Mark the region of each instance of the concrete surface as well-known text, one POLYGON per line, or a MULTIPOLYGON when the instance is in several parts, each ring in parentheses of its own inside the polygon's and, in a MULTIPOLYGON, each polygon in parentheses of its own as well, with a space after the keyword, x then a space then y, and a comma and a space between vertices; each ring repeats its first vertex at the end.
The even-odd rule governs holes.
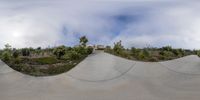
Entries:
POLYGON ((142 62, 132 61, 121 58, 108 54, 102 52, 98 52, 91 55, 69 72, 54 76, 44 77, 34 77, 22 74, 13 70, 7 66, 2 62, 0 62, 0 100, 199 100, 200 96, 200 59, 196 56, 189 56, 174 60, 162 62, 153 63, 149 62, 142 62))

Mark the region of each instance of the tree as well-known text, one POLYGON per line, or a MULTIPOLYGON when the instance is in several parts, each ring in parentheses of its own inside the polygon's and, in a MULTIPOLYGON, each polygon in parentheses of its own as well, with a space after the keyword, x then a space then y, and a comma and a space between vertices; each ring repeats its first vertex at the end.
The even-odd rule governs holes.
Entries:
POLYGON ((65 55, 66 49, 65 51, 65 46, 62 46, 58 47, 53 50, 53 54, 59 59, 63 56, 65 55))
POLYGON ((115 43, 114 44, 114 48, 113 49, 116 54, 121 54, 123 51, 123 47, 121 43, 123 41, 120 40, 119 42, 115 43))
POLYGON ((30 56, 30 50, 28 48, 24 48, 21 50, 22 56, 30 56))
POLYGON ((5 44, 5 50, 10 51, 11 49, 11 45, 7 44, 5 44))
POLYGON ((86 36, 82 36, 81 38, 80 36, 80 45, 84 47, 86 47, 86 45, 88 41, 87 37, 86 36))
POLYGON ((37 50, 41 50, 41 47, 38 47, 37 50))

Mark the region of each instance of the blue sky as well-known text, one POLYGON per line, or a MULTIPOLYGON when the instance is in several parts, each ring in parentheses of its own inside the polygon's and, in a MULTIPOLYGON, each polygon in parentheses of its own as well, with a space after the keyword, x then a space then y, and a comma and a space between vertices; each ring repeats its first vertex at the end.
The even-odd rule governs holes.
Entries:
POLYGON ((96 44, 113 45, 114 42, 121 40, 125 47, 144 47, 148 46, 159 47, 169 45, 176 48, 200 49, 200 12, 200 2, 191 0, 186 1, 182 0, 112 0, 0 0, 0 48, 4 48, 4 44, 8 43, 17 48, 26 47, 36 47, 40 46, 44 47, 62 45, 72 46, 78 43, 79 36, 85 35, 89 38, 90 42, 89 44, 96 44))

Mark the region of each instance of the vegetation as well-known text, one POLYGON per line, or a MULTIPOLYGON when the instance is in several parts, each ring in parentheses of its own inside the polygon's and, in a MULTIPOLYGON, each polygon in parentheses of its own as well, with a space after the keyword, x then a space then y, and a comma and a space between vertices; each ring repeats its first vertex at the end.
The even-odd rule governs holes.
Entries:
POLYGON ((11 47, 11 45, 7 44, 6 44, 4 49, 2 50, 0 50, 0 58, 12 68, 23 73, 35 76, 43 76, 59 74, 65 72, 69 70, 75 66, 86 57, 93 52, 93 48, 89 47, 86 47, 86 42, 87 44, 88 40, 86 36, 84 36, 80 38, 80 45, 77 47, 71 47, 61 46, 50 48, 44 48, 44 49, 40 47, 36 48, 28 48, 16 49, 11 47))
POLYGON ((61 47, 54 48, 53 53, 58 59, 62 59, 60 58, 65 55, 66 51, 66 50, 65 46, 59 46, 61 47))
POLYGON ((104 51, 111 54, 122 57, 129 59, 135 60, 148 61, 154 61, 152 62, 158 61, 169 60, 174 59, 188 55, 195 54, 199 56, 200 56, 200 51, 192 50, 186 50, 179 48, 180 49, 175 49, 170 46, 165 46, 161 48, 137 48, 133 47, 129 49, 130 48, 126 49, 125 49, 122 44, 122 41, 118 41, 120 42, 114 43, 114 47, 112 49, 110 46, 106 46, 105 50, 104 51))
POLYGON ((80 45, 84 47, 86 47, 86 42, 87 44, 88 40, 86 36, 82 36, 81 38, 80 36, 80 45))

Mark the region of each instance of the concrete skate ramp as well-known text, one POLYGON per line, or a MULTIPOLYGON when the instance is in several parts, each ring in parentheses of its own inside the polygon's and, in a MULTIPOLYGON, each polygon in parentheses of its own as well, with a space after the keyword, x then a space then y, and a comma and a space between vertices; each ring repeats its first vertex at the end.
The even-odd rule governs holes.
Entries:
POLYGON ((200 75, 200 59, 199 57, 195 55, 190 55, 192 56, 188 56, 181 58, 169 61, 161 62, 160 63, 171 70, 174 71, 181 73, 195 75, 200 75))
POLYGON ((133 68, 136 63, 136 62, 128 60, 118 57, 108 54, 107 54, 103 52, 98 52, 97 54, 89 55, 91 56, 87 58, 77 66, 68 73, 71 77, 81 80, 86 81, 97 82, 102 81, 106 81, 111 80, 117 78, 121 76, 127 72, 132 68, 133 68))
MULTIPOLYGON (((174 60, 162 62, 153 62, 155 63, 147 62, 141 62, 131 61, 108 54, 101 52, 99 52, 91 55, 69 72, 54 76, 44 77, 34 77, 25 75, 15 71, 9 71, 5 73, 0 74, 0 100, 69 100, 133 100, 199 100, 200 96, 200 76, 196 70, 200 61, 198 61, 198 57, 194 56, 189 56, 182 58, 174 60), (186 67, 185 65, 190 63, 196 63, 194 64, 190 64, 190 67, 186 67), (182 66, 185 70, 179 70, 182 66), (186 68, 191 71, 185 72, 186 68), (171 67, 176 67, 176 65, 180 67, 174 68, 171 67), (194 71, 195 75, 192 75, 194 71), (192 65, 196 65, 195 67, 192 65)), ((5 64, 1 64, 0 68, 5 64)), ((0 69, 3 73, 5 71, 0 69)))
POLYGON ((3 62, 0 60, 0 74, 3 74, 8 73, 13 71, 13 69, 12 69, 3 62))

